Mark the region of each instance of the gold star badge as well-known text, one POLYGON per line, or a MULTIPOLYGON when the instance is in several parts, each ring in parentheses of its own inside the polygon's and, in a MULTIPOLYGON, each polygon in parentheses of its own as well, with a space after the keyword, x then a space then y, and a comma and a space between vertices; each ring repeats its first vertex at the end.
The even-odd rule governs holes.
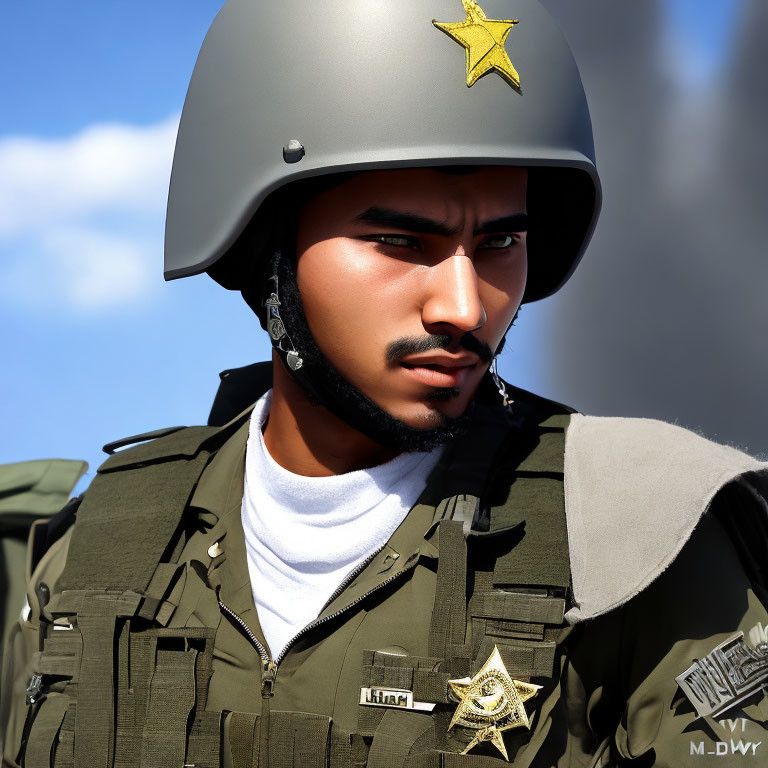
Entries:
POLYGON ((448 681, 452 692, 459 701, 458 706, 449 726, 449 730, 458 724, 478 731, 462 753, 465 754, 483 741, 491 741, 508 761, 509 759, 501 732, 518 727, 530 728, 530 722, 523 703, 535 696, 542 686, 513 680, 507 671, 497 647, 495 645, 493 653, 474 677, 448 681))
POLYGON ((496 20, 488 19, 475 0, 461 0, 467 16, 464 22, 450 23, 433 20, 434 25, 464 47, 466 51, 467 79, 467 86, 471 87, 478 79, 493 70, 503 77, 516 89, 520 90, 520 79, 506 52, 504 45, 507 37, 513 26, 519 23, 519 20, 496 20))

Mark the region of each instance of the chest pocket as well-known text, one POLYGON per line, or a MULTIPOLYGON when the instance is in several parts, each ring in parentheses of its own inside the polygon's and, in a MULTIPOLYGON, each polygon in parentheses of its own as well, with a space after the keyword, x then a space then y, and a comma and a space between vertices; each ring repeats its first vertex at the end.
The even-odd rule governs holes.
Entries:
POLYGON ((558 642, 562 634, 565 609, 565 597, 549 596, 549 590, 540 589, 535 593, 508 591, 492 591, 481 593, 472 606, 471 615, 474 636, 481 638, 475 656, 482 661, 491 655, 494 645, 498 647, 508 671, 512 677, 527 682, 537 678, 550 678, 554 677, 558 642))
POLYGON ((204 710, 212 662, 215 630, 204 628, 189 628, 169 629, 160 628, 133 633, 125 630, 124 642, 118 657, 118 674, 116 684, 117 709, 116 714, 115 765, 123 766, 134 765, 143 768, 164 768, 171 765, 182 766, 186 760, 188 722, 193 712, 204 710))

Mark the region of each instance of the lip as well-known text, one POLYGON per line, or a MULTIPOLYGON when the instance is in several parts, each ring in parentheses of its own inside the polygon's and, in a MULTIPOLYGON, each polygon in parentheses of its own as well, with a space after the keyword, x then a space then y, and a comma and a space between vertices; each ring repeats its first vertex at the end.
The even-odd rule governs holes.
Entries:
POLYGON ((436 366, 440 368, 459 368, 470 367, 478 363, 479 359, 477 355, 471 353, 467 353, 455 355, 448 353, 438 353, 434 353, 407 355, 399 361, 400 365, 411 367, 436 366))
POLYGON ((420 355, 408 356, 400 361, 400 369, 408 376, 427 386, 445 388, 460 388, 465 382, 470 372, 479 361, 475 355, 464 355, 456 356, 441 354, 435 355, 420 355))

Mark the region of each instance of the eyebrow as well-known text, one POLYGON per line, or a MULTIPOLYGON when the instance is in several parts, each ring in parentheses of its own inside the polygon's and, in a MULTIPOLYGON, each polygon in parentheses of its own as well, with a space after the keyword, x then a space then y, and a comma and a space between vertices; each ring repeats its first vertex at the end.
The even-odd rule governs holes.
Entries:
MULTIPOLYGON (((416 233, 437 235, 448 237, 458 234, 460 228, 448 226, 444 223, 418 215, 375 206, 371 206, 357 216, 354 220, 375 224, 383 224, 394 228, 416 233)), ((473 236, 503 232, 526 232, 528 227, 528 217, 526 213, 522 212, 484 222, 474 230, 473 236)))

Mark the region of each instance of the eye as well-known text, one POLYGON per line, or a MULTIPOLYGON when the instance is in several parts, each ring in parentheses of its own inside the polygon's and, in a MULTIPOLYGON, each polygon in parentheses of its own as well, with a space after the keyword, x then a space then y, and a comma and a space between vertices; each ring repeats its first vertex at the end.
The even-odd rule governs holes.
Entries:
POLYGON ((420 250, 420 243, 418 238, 412 236, 396 234, 367 235, 364 239, 385 245, 400 248, 408 248, 420 250))
POLYGON ((483 240, 478 247, 481 249, 494 250, 502 250, 510 247, 519 241, 519 235, 515 234, 501 234, 490 236, 483 240))

